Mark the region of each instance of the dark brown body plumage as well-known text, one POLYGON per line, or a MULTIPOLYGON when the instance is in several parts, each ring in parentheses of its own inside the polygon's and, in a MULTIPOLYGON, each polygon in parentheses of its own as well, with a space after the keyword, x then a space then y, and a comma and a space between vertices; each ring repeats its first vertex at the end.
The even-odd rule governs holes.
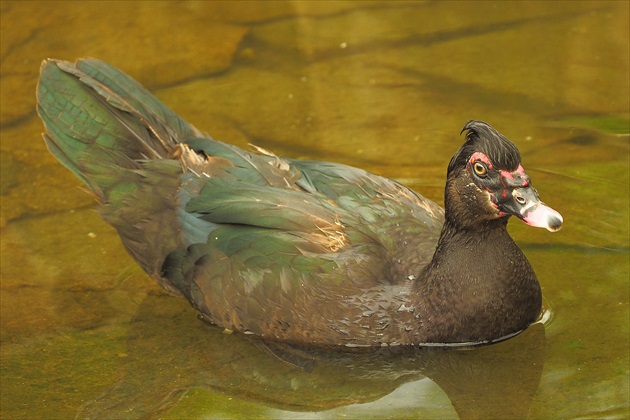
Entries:
POLYGON ((504 227, 512 214, 530 224, 558 230, 562 221, 559 215, 540 202, 520 164, 517 148, 487 124, 472 120, 465 127, 468 139, 449 164, 445 201, 447 211, 397 182, 340 164, 285 159, 259 148, 252 153, 213 139, 186 123, 128 76, 98 60, 88 59, 73 63, 45 60, 38 88, 38 111, 46 128, 45 140, 51 152, 95 193, 100 202, 102 216, 117 229, 125 246, 144 270, 168 290, 187 298, 209 321, 232 330, 285 341, 321 345, 371 346, 390 345, 464 345, 488 343, 517 333, 536 320, 541 310, 541 288, 531 267, 504 227))

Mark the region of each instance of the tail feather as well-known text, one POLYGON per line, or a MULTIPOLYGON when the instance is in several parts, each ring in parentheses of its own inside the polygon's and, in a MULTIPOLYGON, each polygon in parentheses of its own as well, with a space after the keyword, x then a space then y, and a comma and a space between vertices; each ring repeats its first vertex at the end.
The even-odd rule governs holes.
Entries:
POLYGON ((154 121, 166 129, 175 138, 183 138, 204 137, 203 133, 188 123, 166 106, 140 84, 124 73, 104 62, 91 58, 86 58, 77 61, 76 68, 106 86, 120 98, 121 98, 148 121, 154 121))
POLYGON ((98 60, 87 59, 78 61, 76 65, 65 61, 47 60, 43 62, 37 90, 38 112, 46 128, 44 138, 51 153, 99 196, 103 197, 105 192, 115 181, 116 170, 108 174, 108 168, 139 168, 138 161, 151 158, 168 158, 172 151, 182 139, 202 135, 199 131, 180 118, 131 78, 118 70, 98 60))

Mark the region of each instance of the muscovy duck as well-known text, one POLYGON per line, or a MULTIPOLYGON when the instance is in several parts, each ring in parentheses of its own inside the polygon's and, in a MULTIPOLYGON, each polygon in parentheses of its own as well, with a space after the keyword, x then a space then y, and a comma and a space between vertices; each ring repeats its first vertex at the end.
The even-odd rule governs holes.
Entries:
POLYGON ((281 158, 259 147, 250 152, 213 139, 180 118, 128 75, 97 59, 82 59, 75 62, 44 60, 37 89, 38 113, 45 126, 44 138, 50 152, 95 193, 102 217, 117 229, 124 245, 141 267, 167 290, 185 297, 208 321, 226 329, 290 343, 341 346, 425 345, 464 346, 492 343, 516 335, 541 316, 541 288, 531 265, 505 229, 511 215, 532 226, 558 231, 563 222, 561 215, 541 202, 521 164, 521 157, 515 145, 485 122, 471 120, 464 125, 465 141, 448 164, 444 209, 398 182, 341 164, 281 158))

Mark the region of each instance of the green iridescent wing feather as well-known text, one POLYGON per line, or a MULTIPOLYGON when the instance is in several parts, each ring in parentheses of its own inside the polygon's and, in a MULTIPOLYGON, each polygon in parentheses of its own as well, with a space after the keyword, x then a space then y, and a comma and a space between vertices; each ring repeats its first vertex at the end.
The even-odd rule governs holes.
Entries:
MULTIPOLYGON (((45 61, 38 87, 38 111, 46 127, 45 141, 53 154, 100 197, 103 217, 117 229, 126 247, 143 268, 169 290, 186 295, 199 310, 220 324, 262 333, 282 326, 268 326, 266 319, 287 306, 316 309, 324 300, 333 305, 344 296, 359 295, 362 290, 405 281, 413 274, 406 267, 422 267, 428 260, 427 253, 418 251, 436 245, 443 213, 439 207, 395 182, 340 164, 282 159, 261 149, 256 154, 212 139, 182 120, 140 85, 116 69, 98 60, 88 59, 73 63, 45 61)), ((283 314, 286 323, 300 317, 296 314, 283 314)))

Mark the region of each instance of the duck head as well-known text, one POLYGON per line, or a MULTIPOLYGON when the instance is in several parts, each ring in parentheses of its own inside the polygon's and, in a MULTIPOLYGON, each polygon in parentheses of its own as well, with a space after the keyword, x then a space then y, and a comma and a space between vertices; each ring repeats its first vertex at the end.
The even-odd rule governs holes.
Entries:
POLYGON ((461 131, 466 133, 466 141, 451 160, 448 169, 445 197, 446 218, 447 222, 463 228, 472 229, 492 223, 506 223, 510 216, 516 216, 530 226, 542 227, 554 232, 561 228, 563 220, 561 215, 541 201, 522 165, 520 153, 514 144, 489 125, 482 121, 468 121, 461 131))

